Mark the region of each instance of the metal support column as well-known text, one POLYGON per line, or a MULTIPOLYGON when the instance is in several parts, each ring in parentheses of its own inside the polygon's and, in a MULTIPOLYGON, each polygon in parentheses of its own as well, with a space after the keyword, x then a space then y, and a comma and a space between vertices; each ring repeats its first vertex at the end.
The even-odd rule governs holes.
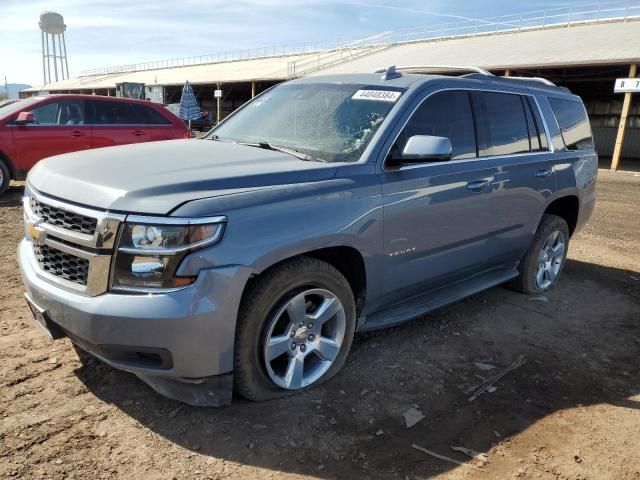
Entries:
MULTIPOLYGON (((632 93, 629 92, 625 93, 622 110, 617 134, 611 165, 611 171, 616 171, 618 168, 624 144, 624 139, 626 131, 627 119, 629 113, 632 97, 632 93)), ((637 66, 636 64, 631 64, 629 71, 629 78, 633 78, 636 76, 637 66)))
MULTIPOLYGON (((221 97, 217 96, 219 97, 216 97, 216 111, 217 109, 216 116, 216 123, 219 123, 220 121, 221 107, 221 97)), ((217 86, 217 90, 220 90, 220 85, 218 82, 217 86)))
POLYGON ((510 70, 508 69, 506 69, 504 75, 504 77, 510 77, 510 70))
POLYGON ((254 98, 256 94, 256 83, 257 82, 253 81, 251 83, 251 98, 254 98))

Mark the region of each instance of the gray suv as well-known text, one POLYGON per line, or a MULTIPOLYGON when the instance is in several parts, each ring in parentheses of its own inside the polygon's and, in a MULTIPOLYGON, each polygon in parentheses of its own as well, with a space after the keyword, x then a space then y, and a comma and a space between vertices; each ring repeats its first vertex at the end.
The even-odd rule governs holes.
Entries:
POLYGON ((195 405, 212 406, 230 403, 233 389, 250 400, 271 399, 310 388, 332 378, 344 364, 355 333, 394 325, 503 282, 524 293, 539 294, 553 286, 562 271, 570 238, 588 219, 594 207, 597 161, 585 108, 578 97, 541 79, 500 78, 478 69, 459 77, 411 74, 406 70, 391 68, 372 74, 307 77, 275 86, 244 105, 203 138, 114 147, 57 156, 39 163, 29 174, 24 196, 25 234, 18 253, 28 303, 37 321, 54 338, 68 337, 74 345, 116 368, 132 372, 161 394, 195 405))

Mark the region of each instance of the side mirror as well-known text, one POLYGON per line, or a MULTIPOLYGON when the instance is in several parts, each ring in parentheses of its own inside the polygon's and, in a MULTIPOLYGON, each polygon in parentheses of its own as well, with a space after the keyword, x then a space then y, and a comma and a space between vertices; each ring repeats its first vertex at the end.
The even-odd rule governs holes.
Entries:
POLYGON ((400 163, 416 163, 436 161, 446 161, 451 159, 452 155, 452 146, 450 138, 426 135, 416 135, 409 138, 405 145, 399 160, 400 163))
POLYGON ((19 113, 15 121, 15 124, 20 125, 24 125, 31 124, 35 123, 35 118, 32 112, 24 112, 24 111, 19 113))

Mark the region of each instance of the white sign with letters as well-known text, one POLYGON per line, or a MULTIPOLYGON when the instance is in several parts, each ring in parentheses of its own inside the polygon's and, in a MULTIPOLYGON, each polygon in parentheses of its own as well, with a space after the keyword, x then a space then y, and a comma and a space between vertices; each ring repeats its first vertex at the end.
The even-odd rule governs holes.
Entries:
POLYGON ((620 78, 615 81, 614 93, 623 93, 640 92, 640 78, 620 78))
POLYGON ((219 98, 222 97, 222 90, 218 90, 220 89, 214 91, 214 96, 215 98, 219 98))
POLYGON ((397 91, 381 90, 358 90, 352 97, 352 99, 357 100, 370 100, 377 101, 394 102, 400 97, 401 93, 397 91))

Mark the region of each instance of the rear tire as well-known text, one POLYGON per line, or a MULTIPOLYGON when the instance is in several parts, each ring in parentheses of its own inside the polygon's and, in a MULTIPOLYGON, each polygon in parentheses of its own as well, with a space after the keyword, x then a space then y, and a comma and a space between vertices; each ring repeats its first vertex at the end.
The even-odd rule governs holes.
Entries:
POLYGON ((234 358, 234 383, 237 393, 250 400, 262 401, 281 397, 309 389, 330 379, 341 369, 349 352, 355 329, 356 318, 355 303, 350 285, 342 274, 330 264, 310 257, 299 257, 277 266, 259 278, 254 284, 249 286, 241 303, 236 330, 234 358))
POLYGON ((6 192, 9 186, 11 179, 11 173, 8 167, 4 161, 0 158, 0 195, 6 192))
POLYGON ((509 287, 517 291, 528 294, 541 294, 554 286, 562 271, 566 258, 569 242, 569 231, 566 221, 561 217, 549 214, 544 214, 535 234, 531 245, 519 265, 519 275, 508 283, 509 287))

